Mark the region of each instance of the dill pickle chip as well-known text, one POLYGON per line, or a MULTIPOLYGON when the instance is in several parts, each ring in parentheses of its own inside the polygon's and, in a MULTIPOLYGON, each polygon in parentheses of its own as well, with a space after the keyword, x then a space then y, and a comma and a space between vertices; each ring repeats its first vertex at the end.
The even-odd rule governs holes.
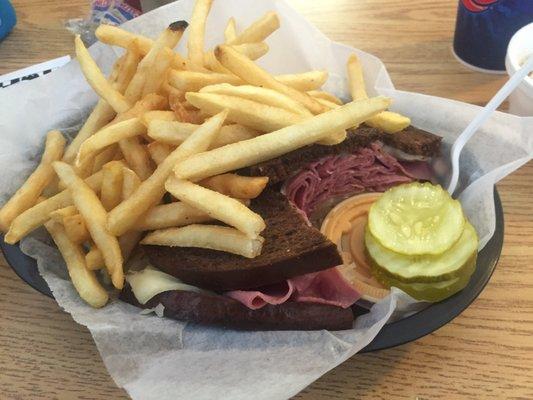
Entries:
POLYGON ((460 237, 464 229, 465 221, 461 205, 457 200, 452 199, 450 195, 438 185, 434 185, 430 183, 412 183, 397 186, 387 191, 372 205, 368 217, 368 225, 371 233, 383 246, 397 253, 409 255, 440 254, 450 248, 460 237))

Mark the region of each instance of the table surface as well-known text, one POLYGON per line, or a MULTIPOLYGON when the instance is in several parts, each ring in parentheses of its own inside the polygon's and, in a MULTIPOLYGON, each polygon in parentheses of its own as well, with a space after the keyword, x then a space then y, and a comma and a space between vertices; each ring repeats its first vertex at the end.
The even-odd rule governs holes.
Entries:
MULTIPOLYGON (((445 327, 413 343, 372 354, 357 355, 312 384, 296 398, 304 400, 335 399, 481 399, 486 398, 533 399, 533 269, 529 262, 533 257, 533 215, 531 206, 533 166, 530 162, 498 185, 505 210, 505 244, 498 268, 482 295, 461 315, 445 327)), ((457 0, 291 0, 291 4, 334 40, 371 52, 383 60, 397 88, 483 105, 504 82, 506 77, 476 73, 464 68, 453 57, 451 48, 457 0)), ((110 399, 128 398, 126 393, 114 385, 103 364, 88 330, 77 324, 52 301, 36 292, 19 279, 0 257, 0 366, 0 397, 4 399, 110 399)), ((64 27, 65 20, 87 16, 89 0, 14 0, 19 20, 17 27, 0 45, 0 74, 73 52, 73 37, 64 27)))

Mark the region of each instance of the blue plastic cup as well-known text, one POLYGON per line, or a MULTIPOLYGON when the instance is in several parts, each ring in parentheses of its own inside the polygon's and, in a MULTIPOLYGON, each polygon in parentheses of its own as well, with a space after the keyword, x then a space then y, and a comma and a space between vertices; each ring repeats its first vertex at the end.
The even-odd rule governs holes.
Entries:
POLYGON ((456 56, 462 63, 472 68, 486 72, 505 73, 505 57, 508 44, 514 33, 527 24, 533 22, 533 0, 459 0, 453 48, 456 56))
POLYGON ((12 5, 9 0, 0 0, 0 41, 12 30, 16 23, 16 16, 15 11, 12 5))

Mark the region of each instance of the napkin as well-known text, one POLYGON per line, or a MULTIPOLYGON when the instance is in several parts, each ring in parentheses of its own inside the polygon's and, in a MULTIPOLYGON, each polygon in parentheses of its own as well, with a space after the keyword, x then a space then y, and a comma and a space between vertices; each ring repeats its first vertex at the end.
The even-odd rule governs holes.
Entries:
MULTIPOLYGON (((114 299, 103 309, 95 310, 83 303, 66 277, 62 259, 45 236, 33 235, 22 242, 22 251, 37 259, 40 272, 44 276, 60 306, 78 322, 90 330, 104 362, 115 382, 126 390, 133 399, 276 399, 287 399, 370 343, 391 317, 400 311, 412 309, 413 299, 394 288, 390 296, 373 306, 370 313, 358 318, 351 330, 339 332, 320 331, 306 332, 243 332, 205 327, 168 320, 153 315, 141 315, 138 309, 114 299)), ((267 40, 272 50, 258 63, 273 73, 294 73, 312 69, 327 69, 331 74, 325 88, 343 98, 348 98, 345 67, 348 56, 354 51, 360 58, 364 69, 368 94, 384 94, 394 99, 392 109, 411 117, 413 125, 444 137, 443 157, 435 162, 445 185, 449 166, 446 160, 450 144, 481 109, 476 106, 425 95, 395 90, 383 63, 373 55, 330 41, 282 0, 266 0, 251 2, 244 0, 215 0, 207 24, 206 43, 209 48, 222 41, 222 31, 229 17, 234 16, 240 27, 245 27, 269 10, 278 11, 282 27, 267 40)), ((84 79, 77 62, 72 60, 68 65, 41 78, 5 89, 0 94, 0 104, 3 111, 0 123, 0 200, 4 201, 13 193, 36 165, 43 148, 44 136, 49 129, 58 129, 73 136, 97 99, 84 79)), ((461 160, 460 198, 466 214, 478 231, 481 249, 495 232, 493 184, 531 159, 533 152, 533 118, 522 118, 497 112, 480 130, 466 147, 461 160)), ((150 12, 124 24, 124 28, 153 38, 172 21, 190 18, 194 0, 181 0, 150 12)), ((120 51, 96 43, 90 51, 104 71, 108 71, 120 51)), ((177 49, 184 54, 187 34, 177 49)))

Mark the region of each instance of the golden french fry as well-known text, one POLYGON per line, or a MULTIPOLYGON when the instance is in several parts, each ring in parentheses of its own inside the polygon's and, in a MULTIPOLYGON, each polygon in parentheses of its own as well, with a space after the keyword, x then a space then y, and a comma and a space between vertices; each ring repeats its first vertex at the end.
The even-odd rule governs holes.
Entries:
POLYGON ((269 46, 264 42, 254 42, 252 43, 245 43, 237 45, 232 45, 231 47, 238 52, 247 57, 251 60, 256 60, 266 54, 269 50, 269 46))
POLYGON ((226 43, 227 43, 235 39, 237 35, 236 28, 236 22, 234 17, 230 17, 232 18, 229 18, 228 22, 224 31, 224 38, 226 43))
POLYGON ((310 117, 312 116, 311 112, 298 102, 286 95, 274 90, 256 86, 247 85, 235 86, 223 83, 214 85, 206 86, 201 89, 199 93, 211 93, 239 97, 275 107, 284 109, 291 112, 305 116, 310 117))
POLYGON ((72 216, 78 214, 78 211, 75 206, 71 205, 66 207, 61 208, 54 211, 49 214, 50 218, 51 219, 57 222, 63 223, 63 219, 68 216, 72 216))
POLYGON ((105 164, 115 159, 115 157, 121 157, 122 159, 122 155, 119 150, 117 145, 110 145, 103 150, 99 153, 94 156, 93 170, 92 171, 93 174, 101 170, 105 164))
POLYGON ((171 104, 170 106, 173 110, 176 116, 176 119, 181 122, 200 124, 205 121, 205 116, 200 115, 200 111, 196 109, 193 110, 189 109, 195 107, 191 107, 187 108, 185 105, 186 101, 181 102, 176 102, 171 104))
POLYGON ((183 202, 173 202, 173 203, 158 205, 152 208, 137 221, 134 227, 135 230, 144 231, 184 226, 196 223, 202 223, 214 220, 204 212, 197 209, 183 202))
POLYGON ((215 94, 216 93, 200 93, 188 92, 186 96, 187 101, 208 114, 213 115, 224 110, 229 110, 228 120, 263 132, 271 132, 276 130, 302 121, 305 117, 299 114, 293 113, 284 109, 274 107, 238 97, 215 94))
POLYGON ((137 102, 131 109, 124 113, 118 115, 111 121, 109 125, 115 124, 136 117, 140 118, 146 113, 150 111, 156 110, 160 110, 167 107, 168 105, 167 99, 157 94, 151 93, 153 94, 149 94, 142 99, 137 102))
POLYGON ((79 148, 84 141, 111 121, 116 114, 112 107, 104 100, 100 99, 80 130, 66 149, 62 160, 69 163, 73 162, 78 152, 79 148))
POLYGON ((310 71, 305 73, 295 74, 291 74, 279 75, 275 77, 278 81, 286 85, 298 90, 305 92, 320 89, 328 79, 328 73, 325 71, 310 71))
POLYGON ((326 100, 332 103, 334 103, 338 105, 342 105, 344 104, 341 99, 340 99, 331 93, 319 90, 312 90, 307 92, 309 95, 317 99, 321 99, 326 100))
MULTIPOLYGON (((367 125, 380 129, 388 133, 396 133, 408 127, 411 123, 409 118, 393 112, 388 111, 384 111, 365 121, 367 125)), ((351 95, 354 100, 364 99, 368 98, 365 87, 363 72, 361 64, 358 58, 354 53, 349 58, 347 65, 348 77, 351 95)))
MULTIPOLYGON (((153 40, 144 36, 135 34, 115 26, 101 24, 96 30, 95 35, 100 41, 107 44, 121 47, 127 49, 130 44, 134 41, 137 41, 138 48, 142 56, 147 55, 154 44, 153 40)), ((172 64, 174 68, 184 69, 186 65, 186 61, 178 54, 173 52, 169 49, 163 50, 173 55, 174 59, 172 64)))
POLYGON ((85 221, 80 214, 64 216, 62 223, 64 227, 66 235, 72 242, 77 243, 83 243, 90 239, 90 235, 86 227, 85 221))
MULTIPOLYGON (((29 233, 42 225, 48 220, 51 213, 56 210, 73 205, 72 199, 68 190, 65 190, 37 204, 19 215, 12 223, 9 230, 4 239, 6 243, 13 244, 17 242, 29 233)), ((103 172, 99 171, 86 179, 85 181, 90 188, 95 192, 99 192, 102 182, 103 172)))
POLYGON ((174 247, 198 247, 227 252, 237 254, 249 258, 253 258, 260 254, 264 240, 262 237, 255 238, 250 238, 239 231, 232 228, 213 225, 191 225, 180 228, 172 228, 150 232, 141 242, 142 244, 167 246, 174 247))
POLYGON ((149 111, 143 114, 141 118, 141 121, 147 128, 152 120, 176 121, 176 116, 174 112, 172 111, 164 111, 156 110, 154 111, 149 111))
POLYGON ((100 198, 102 204, 106 211, 109 211, 115 207, 121 202, 122 198, 123 172, 123 163, 116 161, 112 161, 103 166, 103 174, 100 198))
POLYGON ((174 149, 170 145, 163 143, 155 141, 147 145, 147 149, 150 156, 154 162, 158 165, 162 163, 170 154, 174 149))
POLYGON ((123 180, 122 181, 121 196, 122 200, 128 199, 137 189, 141 183, 140 179, 134 171, 128 168, 123 166, 122 169, 123 180))
POLYGON ((222 127, 219 134, 213 140, 209 149, 211 149, 224 146, 228 144, 237 142, 255 137, 259 135, 259 132, 255 130, 245 126, 237 124, 230 124, 222 127))
POLYGON ((353 100, 362 100, 368 98, 365 87, 365 84, 363 76, 363 72, 361 64, 358 58, 354 53, 349 58, 347 64, 347 72, 348 76, 349 90, 353 100))
POLYGON ((134 136, 129 138, 122 139, 119 143, 120 149, 129 167, 143 180, 147 179, 153 172, 154 168, 149 155, 144 146, 140 143, 139 138, 134 136))
POLYGON ((97 308, 103 307, 108 302, 108 296, 104 288, 100 285, 93 272, 88 270, 86 266, 83 251, 80 245, 73 242, 68 238, 62 225, 54 221, 50 221, 45 224, 46 228, 52 237, 64 259, 71 279, 74 286, 82 299, 90 305, 97 308))
POLYGON ((149 137, 156 141, 171 145, 179 145, 197 129, 200 125, 177 121, 157 120, 153 120, 149 122, 147 133, 149 137))
POLYGON ((411 124, 411 120, 407 117, 397 113, 389 111, 383 111, 377 115, 366 120, 364 123, 372 127, 380 129, 388 133, 395 133, 401 131, 406 128, 411 124))
POLYGON ((172 62, 174 53, 169 50, 177 44, 188 24, 184 21, 179 21, 172 24, 161 33, 148 52, 140 62, 136 72, 126 90, 125 95, 126 99, 132 103, 149 94, 157 91, 161 85, 164 79, 166 71, 170 66, 172 62))
POLYGON ((222 45, 215 48, 215 55, 217 59, 222 65, 247 82, 256 86, 266 87, 277 91, 297 101, 303 105, 313 113, 318 114, 326 110, 324 106, 306 93, 297 90, 284 84, 277 80, 265 70, 260 67, 248 58, 229 46, 222 45))
POLYGON ((233 174, 228 173, 211 177, 203 180, 198 183, 200 185, 227 196, 239 199, 253 199, 260 195, 268 183, 269 177, 250 177, 233 174))
POLYGON ((247 28, 234 39, 226 43, 232 45, 236 45, 246 43, 262 42, 275 31, 280 27, 280 23, 278 15, 274 12, 268 12, 262 17, 256 21, 247 28))
POLYGON ((112 82, 112 86, 121 93, 123 94, 127 88, 129 84, 136 72, 139 63, 141 59, 141 55, 139 49, 138 40, 133 40, 128 47, 126 53, 123 57, 122 63, 118 69, 116 78, 114 82, 112 82))
MULTIPOLYGON (((261 57, 267 53, 269 49, 269 47, 266 43, 262 42, 256 43, 246 43, 238 45, 232 46, 235 50, 251 59, 251 60, 255 60, 261 57)), ((212 71, 224 74, 228 74, 233 75, 233 73, 226 68, 217 60, 213 51, 208 52, 204 53, 204 65, 212 71)))
POLYGON ((117 235, 121 235, 128 231, 147 210, 159 202, 165 193, 165 182, 171 173, 174 166, 177 162, 194 154, 207 150, 213 139, 219 131, 227 115, 227 112, 222 112, 208 120, 202 125, 190 136, 160 164, 152 175, 141 184, 134 194, 127 199, 109 213, 107 225, 109 231, 117 235))
POLYGON ((188 52, 188 58, 192 67, 203 67, 204 40, 205 32, 205 27, 207 18, 212 4, 212 0, 196 0, 191 18, 189 39, 187 44, 188 52))
POLYGON ((43 196, 39 196, 36 201, 36 204, 38 204, 48 199, 46 198, 48 197, 43 196))
POLYGON ((196 181, 212 176, 217 175, 235 170, 277 157, 322 139, 334 132, 346 129, 356 125, 387 108, 390 103, 390 99, 380 96, 371 99, 348 103, 338 108, 316 116, 291 126, 244 141, 239 142, 192 156, 185 160, 178 162, 174 170, 178 178, 196 181))
POLYGON ((170 177, 165 184, 165 189, 174 196, 180 200, 192 206, 214 218, 236 228, 251 238, 257 238, 266 226, 264 221, 261 216, 254 212, 237 200, 217 192, 184 180, 174 177, 170 177))
POLYGON ((130 138, 136 136, 146 133, 146 128, 140 120, 139 118, 132 118, 108 126, 102 129, 90 137, 80 146, 78 154, 76 158, 76 166, 81 166, 82 162, 88 158, 94 156, 94 154, 110 145, 117 143, 124 139, 130 138))
POLYGON ((215 73, 208 73, 192 71, 184 71, 172 70, 169 74, 169 83, 174 87, 184 92, 197 91, 206 86, 221 83, 230 83, 236 85, 243 83, 242 79, 234 75, 215 73))
POLYGON ((75 39, 75 45, 76 55, 82 71, 87 81, 96 93, 102 98, 118 113, 124 112, 131 108, 131 105, 125 97, 108 82, 93 59, 83 43, 79 35, 77 35, 75 39))
POLYGON ((118 289, 122 288, 124 283, 123 260, 117 238, 111 234, 106 227, 107 214, 102 204, 93 190, 79 177, 75 173, 72 167, 65 163, 56 161, 53 166, 60 179, 64 182, 68 189, 74 204, 84 219, 92 238, 102 253, 105 261, 106 266, 112 278, 113 285, 118 289))
POLYGON ((317 143, 325 145, 334 145, 338 144, 342 142, 346 139, 347 135, 347 134, 346 130, 337 130, 332 134, 318 141, 317 143))
POLYGON ((20 188, 15 193, 0 210, 0 229, 4 232, 8 231, 10 225, 15 218, 23 212, 35 205, 37 200, 46 186, 51 182, 55 175, 52 166, 52 162, 60 160, 63 154, 66 141, 61 132, 53 130, 48 133, 46 139, 44 152, 39 165, 20 188))
POLYGON ((316 98, 316 102, 317 101, 323 105, 328 109, 332 109, 340 107, 340 105, 334 102, 321 98, 316 98))
MULTIPOLYGON (((199 125, 175 121, 151 121, 148 130, 148 136, 158 142, 176 146, 180 144, 196 130, 199 125)), ((213 141, 210 148, 214 148, 223 146, 227 144, 249 139, 258 135, 257 131, 238 124, 224 125, 217 136, 213 141)))

